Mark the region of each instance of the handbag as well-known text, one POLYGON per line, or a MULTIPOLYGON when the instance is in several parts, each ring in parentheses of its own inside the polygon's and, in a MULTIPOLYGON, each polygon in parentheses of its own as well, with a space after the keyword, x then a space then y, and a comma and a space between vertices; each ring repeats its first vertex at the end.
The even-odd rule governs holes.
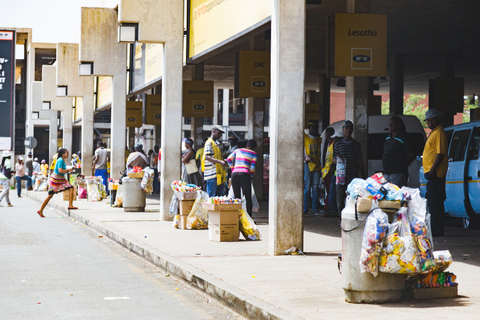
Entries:
POLYGON ((196 160, 194 159, 193 159, 186 163, 185 162, 185 167, 187 171, 188 174, 192 174, 198 172, 198 168, 196 164, 196 160))

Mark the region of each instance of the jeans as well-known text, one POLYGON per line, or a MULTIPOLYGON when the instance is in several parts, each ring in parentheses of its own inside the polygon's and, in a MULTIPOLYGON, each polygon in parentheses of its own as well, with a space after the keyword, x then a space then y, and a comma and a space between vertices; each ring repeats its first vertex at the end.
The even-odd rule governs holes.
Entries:
POLYGON ((427 209, 431 216, 430 217, 432 233, 433 236, 442 236, 444 233, 444 200, 446 199, 445 192, 445 178, 431 178, 426 172, 425 176, 427 179, 427 209))
POLYGON ((0 196, 0 204, 4 197, 6 200, 7 204, 11 204, 9 197, 10 183, 10 179, 1 179, 0 182, 3 186, 3 191, 0 196))
POLYGON ((20 197, 21 195, 21 182, 22 180, 26 180, 27 182, 27 189, 32 186, 32 182, 29 176, 25 175, 27 176, 20 177, 16 176, 15 178, 17 183, 16 184, 17 192, 17 196, 20 197))
POLYGON ((214 197, 216 196, 217 186, 217 179, 215 178, 213 179, 206 180, 206 190, 209 196, 210 197, 214 197))
POLYGON ((318 187, 319 185, 321 175, 321 171, 310 171, 308 164, 304 164, 304 202, 303 211, 306 212, 310 206, 311 202, 313 202, 312 208, 315 212, 319 211, 318 187))
POLYGON ((241 190, 242 190, 244 197, 245 195, 247 212, 252 217, 252 193, 251 178, 248 173, 232 173, 232 185, 234 193, 235 198, 240 199, 241 197, 241 190))
POLYGON ((339 212, 337 211, 336 188, 336 176, 334 175, 332 175, 331 179, 329 192, 328 196, 329 204, 329 209, 328 207, 329 212, 335 213, 339 212))

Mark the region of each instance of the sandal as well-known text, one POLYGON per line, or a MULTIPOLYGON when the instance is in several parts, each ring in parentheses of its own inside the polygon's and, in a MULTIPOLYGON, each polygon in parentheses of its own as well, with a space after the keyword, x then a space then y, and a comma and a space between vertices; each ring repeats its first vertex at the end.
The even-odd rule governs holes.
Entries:
POLYGON ((76 210, 79 208, 77 207, 68 207, 68 210, 76 210))
POLYGON ((45 217, 42 212, 38 211, 37 210, 38 215, 42 218, 46 218, 45 217))

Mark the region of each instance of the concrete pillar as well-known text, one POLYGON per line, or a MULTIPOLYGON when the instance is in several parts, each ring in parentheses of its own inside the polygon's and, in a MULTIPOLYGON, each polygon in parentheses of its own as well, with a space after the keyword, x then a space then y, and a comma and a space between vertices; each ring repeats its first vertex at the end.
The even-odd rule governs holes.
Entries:
MULTIPOLYGON (((229 89, 223 89, 223 98, 222 105, 223 107, 222 112, 223 126, 227 127, 228 125, 229 127, 229 89)), ((223 139, 226 140, 228 139, 227 132, 227 130, 223 136, 223 139)))
POLYGON ((390 114, 396 114, 400 115, 403 114, 403 107, 404 85, 404 55, 397 54, 390 57, 390 114))
POLYGON ((270 149, 271 153, 270 162, 269 217, 269 253, 273 255, 281 255, 286 250, 293 246, 303 250, 303 214, 302 210, 303 192, 303 156, 304 97, 305 59, 305 37, 306 5, 304 0, 273 0, 272 4, 271 39, 271 94, 270 149))
POLYGON ((57 112, 50 112, 49 114, 50 118, 49 129, 49 166, 51 165, 53 158, 53 156, 57 153, 58 145, 58 125, 57 112))
MULTIPOLYGON (((191 136, 194 142, 194 149, 199 150, 197 149, 203 147, 203 140, 202 142, 203 134, 203 125, 204 117, 191 117, 191 136)), ((204 63, 202 62, 194 66, 193 75, 192 80, 197 81, 204 81, 204 63)))
MULTIPOLYGON (((71 108, 67 108, 62 112, 63 122, 63 148, 66 148, 69 152, 71 157, 72 153, 73 155, 72 142, 73 138, 72 117, 73 109, 71 108)), ((69 159, 68 162, 70 161, 69 159)))
POLYGON ((326 129, 330 123, 330 87, 331 83, 330 78, 326 78, 326 74, 321 74, 319 84, 319 91, 318 96, 320 104, 320 114, 321 118, 322 130, 326 129))
POLYGON ((83 97, 82 122, 81 132, 82 140, 81 138, 82 166, 82 174, 90 177, 94 173, 92 169, 93 161, 92 161, 94 146, 94 127, 93 129, 94 121, 94 108, 93 104, 94 100, 93 94, 93 90, 91 91, 87 91, 83 97))
POLYGON ((173 181, 180 179, 181 139, 181 129, 182 109, 183 63, 182 59, 183 49, 183 40, 181 38, 168 40, 164 46, 164 74, 162 80, 162 144, 161 179, 160 210, 160 219, 164 221, 173 220, 169 213, 169 208, 173 192, 170 186, 173 181))
POLYGON ((125 163, 126 129, 126 99, 125 95, 126 89, 126 76, 124 71, 123 73, 119 73, 113 77, 112 82, 113 92, 112 97, 113 99, 111 113, 111 159, 115 159, 111 161, 110 177, 117 179, 121 178, 120 171, 125 170, 125 163))

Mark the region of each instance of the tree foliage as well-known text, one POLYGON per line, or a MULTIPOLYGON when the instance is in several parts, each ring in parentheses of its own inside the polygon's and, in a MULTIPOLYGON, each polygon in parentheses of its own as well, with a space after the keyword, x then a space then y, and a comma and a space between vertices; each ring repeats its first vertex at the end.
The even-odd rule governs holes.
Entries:
MULTIPOLYGON (((406 97, 404 95, 403 108, 403 115, 413 115, 417 117, 426 129, 426 124, 424 123, 425 113, 428 110, 424 103, 418 103, 422 100, 426 98, 426 95, 420 95, 412 94, 406 97)), ((382 115, 386 115, 390 114, 390 100, 382 103, 382 115)))

